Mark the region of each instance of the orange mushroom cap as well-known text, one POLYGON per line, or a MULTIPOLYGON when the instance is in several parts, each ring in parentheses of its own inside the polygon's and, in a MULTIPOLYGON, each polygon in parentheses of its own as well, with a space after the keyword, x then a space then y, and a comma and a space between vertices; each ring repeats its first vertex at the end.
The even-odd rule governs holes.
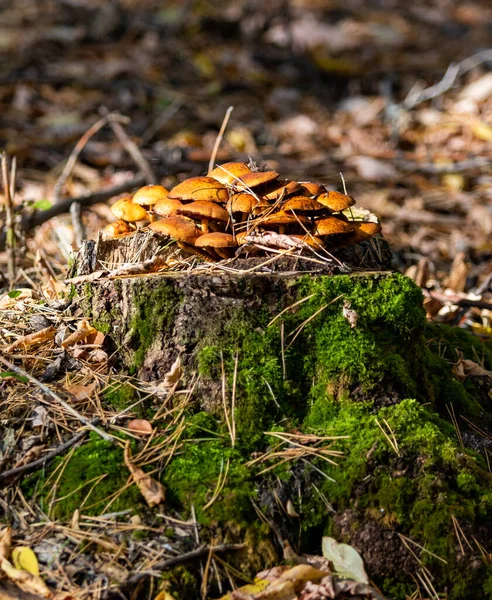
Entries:
POLYGON ((213 178, 225 185, 230 185, 237 179, 251 172, 251 169, 246 164, 238 162, 227 162, 217 167, 210 172, 208 176, 213 178))
POLYGON ((159 185, 146 185, 138 190, 133 197, 132 202, 139 205, 147 206, 151 206, 156 204, 160 200, 165 197, 169 194, 169 190, 163 186, 159 185))
POLYGON ((177 209, 183 206, 180 200, 172 199, 167 197, 159 200, 152 208, 153 212, 160 216, 165 217, 172 216, 176 214, 177 209))
POLYGON ((215 179, 211 177, 194 177, 185 180, 173 188, 169 193, 169 198, 183 200, 188 200, 218 202, 226 202, 229 196, 227 188, 215 179))
POLYGON ((148 218, 148 213, 142 206, 135 204, 128 198, 124 198, 117 201, 111 208, 111 212, 119 219, 129 222, 135 222, 144 220, 148 218))
POLYGON ((354 231, 352 223, 344 221, 335 217, 330 216, 319 220, 315 221, 313 234, 321 236, 326 236, 340 234, 346 234, 351 233, 354 231))
POLYGON ((165 235, 178 241, 193 245, 201 234, 201 232, 192 220, 182 217, 168 217, 150 224, 149 229, 161 235, 165 235))
POLYGON ((355 204, 355 200, 350 196, 341 193, 336 191, 329 191, 323 193, 316 197, 317 201, 327 207, 331 210, 335 212, 339 212, 347 209, 355 204))
POLYGON ((257 171, 253 172, 247 173, 239 178, 233 185, 238 191, 247 190, 267 183, 276 179, 280 175, 275 171, 268 171, 262 172, 257 171))

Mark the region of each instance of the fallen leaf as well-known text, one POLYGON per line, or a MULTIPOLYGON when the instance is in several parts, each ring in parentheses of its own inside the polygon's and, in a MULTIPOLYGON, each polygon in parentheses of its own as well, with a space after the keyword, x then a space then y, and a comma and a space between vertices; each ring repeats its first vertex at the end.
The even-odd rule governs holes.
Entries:
POLYGON ((148 435, 152 434, 153 430, 152 426, 149 421, 141 419, 134 419, 128 423, 128 429, 133 432, 139 434, 144 435, 148 435))
POLYGON ((458 360, 455 364, 452 369, 453 372, 460 381, 464 381, 467 376, 482 377, 486 377, 492 379, 492 371, 487 370, 474 361, 468 359, 464 359, 462 355, 460 355, 458 360))
POLYGON ((339 543, 333 538, 326 536, 322 538, 322 550, 323 556, 333 564, 334 571, 339 575, 346 578, 352 579, 358 582, 368 584, 369 580, 365 571, 363 561, 358 552, 353 548, 346 544, 339 543))
POLYGON ((38 576, 32 574, 27 571, 15 568, 8 560, 4 559, 0 562, 0 567, 12 582, 16 583, 20 588, 48 599, 53 598, 53 594, 42 579, 38 576))
POLYGON ((2 559, 6 559, 10 556, 11 546, 11 537, 12 539, 11 531, 11 527, 7 527, 0 531, 0 562, 2 559))
POLYGON ((166 591, 160 591, 154 599, 155 600, 175 600, 173 596, 172 596, 166 591))
POLYGON ((21 337, 11 344, 6 348, 6 352, 11 352, 16 349, 20 348, 25 349, 29 348, 34 345, 40 344, 54 339, 56 332, 56 330, 52 325, 41 330, 21 337))
POLYGON ((66 388, 69 393, 73 396, 76 401, 88 400, 92 397, 98 383, 94 382, 88 385, 70 385, 66 388))
POLYGON ((163 485, 149 476, 141 469, 137 467, 131 462, 130 449, 130 444, 127 440, 124 451, 124 457, 125 463, 129 470, 136 484, 139 488, 148 505, 151 507, 161 504, 165 498, 165 489, 163 485))
POLYGON ((182 369, 180 356, 178 356, 168 372, 166 373, 162 382, 160 386, 167 388, 173 387, 181 378, 183 372, 182 369))
POLYGON ((350 303, 345 303, 342 309, 342 313, 344 317, 349 323, 351 328, 355 328, 357 324, 358 317, 359 317, 358 313, 354 310, 350 308, 350 303))
POLYGON ((87 320, 81 320, 77 325, 77 329, 62 342, 62 347, 66 348, 84 340, 90 335, 98 331, 93 327, 90 324, 87 320))
POLYGON ((24 546, 18 546, 13 548, 12 553, 12 561, 15 567, 18 569, 26 571, 32 575, 39 576, 39 567, 36 555, 31 548, 24 546))

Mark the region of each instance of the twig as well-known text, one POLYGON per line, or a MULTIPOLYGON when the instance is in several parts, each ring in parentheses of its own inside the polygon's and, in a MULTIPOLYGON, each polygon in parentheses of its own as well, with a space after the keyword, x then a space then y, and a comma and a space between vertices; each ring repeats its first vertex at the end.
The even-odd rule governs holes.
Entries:
POLYGON ((206 556, 210 553, 219 553, 242 550, 246 546, 243 544, 222 544, 224 545, 212 546, 203 546, 195 550, 156 563, 151 571, 141 571, 133 575, 128 581, 131 586, 139 582, 143 578, 151 576, 156 576, 156 571, 163 571, 169 568, 182 563, 202 558, 206 556))
POLYGON ((55 204, 61 203, 61 192, 68 178, 72 172, 78 158, 83 149, 91 138, 108 123, 113 121, 128 122, 129 118, 115 113, 111 113, 106 115, 94 123, 79 140, 73 149, 62 172, 54 186, 54 198, 55 204))
POLYGON ((164 111, 148 128, 141 136, 142 144, 147 144, 161 128, 165 123, 171 119, 182 106, 182 102, 178 100, 174 100, 164 111))
MULTIPOLYGON (((61 454, 81 440, 87 434, 87 430, 84 429, 71 438, 66 442, 55 448, 41 458, 4 472, 0 473, 0 483, 14 477, 29 472, 33 471, 44 466, 54 458, 61 454)), ((99 422, 98 417, 92 421, 93 424, 99 422)))
POLYGON ((485 49, 457 63, 451 63, 442 78, 439 82, 431 86, 418 91, 411 91, 402 103, 402 108, 409 110, 414 108, 419 104, 436 98, 442 95, 452 87, 458 78, 481 64, 492 61, 492 49, 485 49))
POLYGON ((11 363, 0 354, 0 362, 9 369, 26 378, 42 390, 42 392, 54 400, 59 404, 70 414, 81 422, 87 427, 102 437, 106 441, 113 442, 113 438, 100 429, 96 427, 87 419, 72 407, 56 394, 47 386, 32 376, 27 372, 11 363))
POLYGON ((208 171, 209 173, 213 170, 218 150, 221 142, 231 114, 234 108, 233 106, 229 106, 224 117, 220 130, 215 142, 211 157, 209 162, 209 166, 208 171))
POLYGON ((121 122, 110 120, 109 124, 114 133, 126 151, 136 164, 145 177, 147 184, 154 184, 158 183, 158 179, 154 171, 149 163, 133 140, 129 136, 126 131, 121 122))
POLYGON ((14 214, 10 183, 9 182, 9 175, 6 155, 4 153, 1 163, 6 215, 5 224, 6 246, 7 250, 8 274, 9 286, 11 290, 14 285, 16 272, 15 265, 15 242, 14 219, 14 214))
POLYGON ((420 163, 401 159, 397 159, 395 163, 398 168, 405 171, 410 172, 414 171, 431 174, 440 174, 461 172, 478 168, 490 166, 490 159, 483 157, 475 157, 470 159, 446 164, 420 163))
POLYGON ((86 237, 86 232, 85 227, 82 220, 81 207, 80 203, 74 202, 70 208, 70 213, 72 221, 73 230, 74 236, 74 242, 76 247, 80 247, 83 241, 86 237))

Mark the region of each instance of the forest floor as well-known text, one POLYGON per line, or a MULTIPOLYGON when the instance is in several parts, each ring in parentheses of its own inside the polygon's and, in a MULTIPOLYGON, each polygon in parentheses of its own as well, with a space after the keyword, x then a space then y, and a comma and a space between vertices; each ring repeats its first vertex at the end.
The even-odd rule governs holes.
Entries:
MULTIPOLYGON (((109 418, 99 399, 114 369, 103 338, 90 340, 93 347, 60 352, 60 328, 84 328, 64 311, 66 305, 59 294, 71 292, 64 280, 79 235, 95 239, 99 230, 113 218, 108 207, 114 200, 149 181, 149 174, 129 151, 133 141, 157 178, 169 188, 185 178, 205 173, 227 108, 234 106, 216 162, 252 159, 296 180, 315 181, 343 191, 343 182, 359 205, 378 215, 393 252, 393 268, 411 277, 423 290, 428 319, 467 329, 485 341, 492 339, 492 43, 492 8, 487 0, 465 2, 350 0, 289 0, 221 2, 121 2, 25 0, 9 4, 0 15, 0 136, 2 152, 17 161, 13 199, 17 240, 15 273, 10 272, 5 233, 0 236, 0 357, 7 361, 0 369, 0 470, 5 471, 34 461, 78 426, 62 415, 48 432, 46 409, 40 402, 43 390, 12 372, 9 362, 42 380, 59 397, 75 399, 85 416, 109 418), (16 339, 56 325, 41 346, 25 347, 23 355, 5 351, 16 339), (77 143, 102 118, 101 129, 85 143, 68 177, 62 172, 77 143), (124 134, 111 127, 107 114, 123 115, 124 134), (82 220, 68 213, 74 198, 82 202, 82 220), (74 379, 67 374, 72 367, 78 374, 74 379)), ((77 523, 37 527, 39 513, 25 501, 16 475, 0 491, 0 508, 23 525, 23 544, 36 547, 50 565, 64 536, 70 535, 72 562, 79 570, 86 557, 73 550, 90 528, 77 523)), ((83 563, 92 580, 78 587, 59 561, 50 574, 58 589, 81 598, 103 598, 109 577, 124 579, 144 554, 137 541, 125 572, 104 574, 101 565, 83 563)), ((119 531, 93 533, 90 542, 117 552, 119 531)), ((456 355, 456 373, 463 377, 466 366, 456 355)), ((152 393, 143 383, 131 379, 128 384, 152 393)), ((141 528, 137 521, 125 527, 141 528)), ((153 562, 161 558, 154 548, 153 562)))

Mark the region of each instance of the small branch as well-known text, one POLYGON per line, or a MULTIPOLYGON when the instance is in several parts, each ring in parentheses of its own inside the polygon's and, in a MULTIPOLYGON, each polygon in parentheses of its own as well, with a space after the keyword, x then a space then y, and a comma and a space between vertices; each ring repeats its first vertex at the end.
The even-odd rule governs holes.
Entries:
POLYGON ((156 571, 163 571, 176 565, 193 560, 203 558, 212 553, 219 553, 243 550, 246 544, 224 544, 217 546, 203 546, 193 551, 176 556, 156 563, 151 571, 141 571, 135 574, 128 580, 128 584, 133 585, 137 583, 143 578, 151 576, 156 576, 156 571))
POLYGON ((14 213, 11 188, 9 181, 9 177, 7 159, 6 155, 4 154, 1 161, 2 176, 5 202, 6 219, 5 220, 5 231, 7 255, 8 267, 8 277, 10 290, 14 285, 16 273, 15 264, 15 242, 14 219, 14 213))
POLYGON ((492 310, 492 302, 488 302, 483 300, 472 300, 461 296, 457 294, 447 294, 436 291, 429 291, 424 293, 431 298, 434 298, 441 302, 446 303, 450 303, 460 307, 472 307, 489 310, 492 310))
POLYGON ((92 137, 108 123, 115 121, 124 122, 128 122, 129 118, 118 114, 111 113, 96 121, 79 140, 72 151, 62 172, 54 186, 54 198, 55 204, 61 203, 61 192, 76 163, 79 156, 83 149, 92 137))
POLYGON ((35 385, 46 395, 53 399, 60 405, 70 414, 81 422, 87 427, 96 433, 106 441, 113 442, 113 438, 100 429, 96 427, 87 419, 61 398, 56 394, 47 386, 32 376, 27 372, 11 363, 0 354, 0 362, 9 369, 26 378, 35 385))
MULTIPOLYGON (((71 438, 66 442, 55 448, 39 459, 1 473, 0 474, 0 483, 25 473, 33 471, 44 466, 54 458, 61 454, 81 440, 87 434, 87 430, 84 429, 71 438)), ((97 423, 100 419, 93 419, 92 424, 97 423)))
POLYGON ((213 170, 218 150, 221 142, 231 114, 234 108, 233 106, 229 106, 224 117, 220 130, 215 142, 211 157, 209 162, 209 166, 208 171, 209 173, 213 170))
POLYGON ((154 184, 158 183, 158 179, 152 168, 138 147, 128 135, 121 123, 116 121, 109 121, 110 126, 117 138, 131 158, 132 158, 144 176, 147 184, 154 184))
POLYGON ((452 87, 458 78, 481 64, 492 61, 492 49, 488 49, 479 52, 457 63, 450 64, 445 74, 439 82, 422 90, 409 93, 401 105, 405 109, 410 110, 414 108, 419 104, 436 98, 442 95, 452 87))

